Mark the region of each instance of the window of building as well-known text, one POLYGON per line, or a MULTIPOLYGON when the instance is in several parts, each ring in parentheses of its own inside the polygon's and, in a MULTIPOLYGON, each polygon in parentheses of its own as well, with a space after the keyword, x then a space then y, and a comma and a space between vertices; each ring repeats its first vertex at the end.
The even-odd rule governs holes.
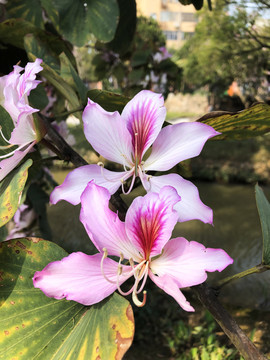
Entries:
POLYGON ((176 12, 165 11, 161 11, 160 17, 160 21, 163 22, 168 22, 173 21, 175 22, 180 21, 180 13, 176 12))
POLYGON ((194 34, 194 32, 181 32, 181 40, 187 40, 191 38, 194 34))
POLYGON ((179 31, 170 31, 164 30, 163 32, 167 40, 177 40, 179 37, 179 31))
POLYGON ((182 13, 181 16, 182 21, 185 22, 196 22, 196 18, 194 13, 182 13))

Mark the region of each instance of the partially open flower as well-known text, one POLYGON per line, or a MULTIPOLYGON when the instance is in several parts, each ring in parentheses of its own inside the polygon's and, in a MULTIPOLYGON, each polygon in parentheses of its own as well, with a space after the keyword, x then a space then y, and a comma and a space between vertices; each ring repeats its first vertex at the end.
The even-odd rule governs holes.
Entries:
POLYGON ((28 102, 28 98, 30 91, 36 88, 40 81, 36 80, 36 74, 42 70, 41 63, 42 63, 42 59, 36 59, 34 63, 29 62, 24 69, 15 64, 14 69, 11 73, 0 78, 0 104, 8 112, 12 119, 14 124, 14 128, 9 139, 5 137, 2 131, 1 122, 0 125, 0 135, 6 144, 7 145, 0 146, 0 150, 9 150, 4 154, 0 155, 0 159, 5 159, 0 162, 0 181, 12 170, 16 167, 23 158, 44 135, 44 130, 41 128, 37 128, 32 114, 40 110, 31 107, 28 102), (24 70, 23 74, 20 73, 24 70))

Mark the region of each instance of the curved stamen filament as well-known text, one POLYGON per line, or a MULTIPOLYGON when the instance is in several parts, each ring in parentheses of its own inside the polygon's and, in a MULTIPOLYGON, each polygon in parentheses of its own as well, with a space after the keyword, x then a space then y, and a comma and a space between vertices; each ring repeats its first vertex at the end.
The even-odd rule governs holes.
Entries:
POLYGON ((137 293, 133 291, 132 295, 132 299, 135 305, 139 307, 143 307, 145 305, 147 296, 147 292, 145 291, 143 291, 143 299, 141 302, 138 298, 137 293))
POLYGON ((140 293, 142 291, 144 287, 148 276, 148 272, 149 262, 147 262, 143 271, 140 277, 140 281, 143 278, 142 284, 141 285, 139 289, 140 290, 136 290, 136 294, 140 293))
POLYGON ((2 131, 2 127, 0 125, 0 134, 5 141, 9 144, 11 143, 7 140, 2 131))
POLYGON ((105 174, 104 173, 103 168, 104 170, 104 164, 102 162, 98 162, 97 165, 100 166, 101 170, 101 174, 106 181, 111 182, 117 182, 120 180, 115 180, 107 178, 105 174))
MULTIPOLYGON (((20 146, 14 150, 7 154, 3 155, 0 156, 0 159, 3 159, 11 156, 17 151, 18 151, 26 146, 28 144, 24 144, 20 146)), ((10 147, 14 145, 12 145, 10 146, 5 147, 5 149, 10 147)))
POLYGON ((102 275, 104 276, 105 280, 106 280, 111 283, 114 284, 118 283, 114 281, 109 279, 105 274, 103 266, 104 259, 107 258, 108 254, 107 249, 105 248, 101 249, 103 250, 103 254, 102 259, 100 264, 101 268, 102 275))
POLYGON ((132 179, 132 180, 128 191, 126 192, 124 188, 124 181, 120 180, 122 181, 122 191, 124 195, 128 195, 131 191, 133 187, 135 180, 136 175, 134 173, 132 179))

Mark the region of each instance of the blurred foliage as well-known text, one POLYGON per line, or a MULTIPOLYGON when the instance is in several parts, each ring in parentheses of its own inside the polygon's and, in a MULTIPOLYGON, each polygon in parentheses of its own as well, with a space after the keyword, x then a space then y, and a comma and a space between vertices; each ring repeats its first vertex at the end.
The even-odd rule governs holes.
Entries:
POLYGON ((253 7, 253 11, 248 10, 245 6, 245 2, 239 6, 241 4, 234 5, 227 1, 222 0, 214 2, 213 11, 209 11, 205 6, 198 14, 200 20, 197 25, 194 36, 185 43, 184 46, 175 53, 174 58, 179 65, 183 67, 183 79, 186 89, 194 90, 203 86, 207 86, 208 90, 220 97, 229 87, 233 80, 237 81, 244 99, 252 102, 257 97, 261 100, 269 100, 267 85, 269 78, 270 63, 269 59, 270 51, 270 37, 269 39, 270 25, 269 20, 263 16, 264 13, 257 7, 253 7))

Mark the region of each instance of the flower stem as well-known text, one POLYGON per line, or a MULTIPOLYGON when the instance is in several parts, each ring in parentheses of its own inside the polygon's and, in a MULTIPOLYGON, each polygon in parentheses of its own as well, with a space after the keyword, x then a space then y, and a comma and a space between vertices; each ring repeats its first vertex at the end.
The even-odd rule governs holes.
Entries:
POLYGON ((225 285, 235 280, 240 279, 244 277, 252 274, 266 272, 264 271, 270 270, 270 265, 266 265, 260 264, 253 267, 236 274, 227 277, 219 281, 216 285, 218 286, 215 286, 219 289, 225 285))

